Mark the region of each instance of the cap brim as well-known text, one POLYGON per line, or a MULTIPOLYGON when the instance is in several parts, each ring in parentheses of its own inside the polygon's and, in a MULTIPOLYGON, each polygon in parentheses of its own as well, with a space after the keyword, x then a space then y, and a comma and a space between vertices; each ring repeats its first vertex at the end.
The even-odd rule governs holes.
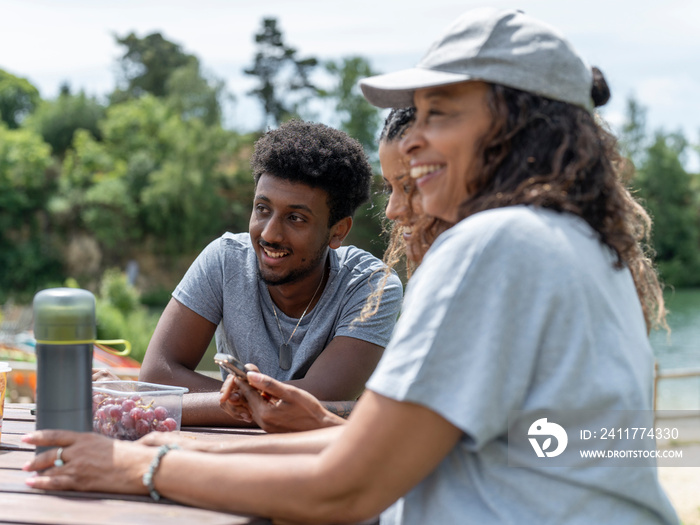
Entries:
POLYGON ((414 105, 413 97, 415 90, 425 88, 456 83, 472 79, 467 75, 417 68, 412 68, 397 72, 369 77, 360 81, 360 86, 364 96, 372 105, 383 108, 396 108, 409 107, 414 105))

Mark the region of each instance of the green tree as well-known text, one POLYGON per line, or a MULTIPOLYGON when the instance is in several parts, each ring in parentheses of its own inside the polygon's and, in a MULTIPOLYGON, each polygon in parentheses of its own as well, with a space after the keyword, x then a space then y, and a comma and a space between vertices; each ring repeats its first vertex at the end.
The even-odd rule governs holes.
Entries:
POLYGON ((31 296, 42 285, 59 277, 61 268, 56 248, 46 235, 50 225, 45 209, 49 197, 56 187, 49 146, 37 134, 25 129, 12 130, 0 122, 0 302, 15 294, 31 296))
POLYGON ((223 232, 226 227, 245 227, 246 219, 229 199, 232 187, 253 187, 246 171, 239 170, 240 163, 230 161, 240 147, 238 136, 217 126, 206 126, 200 119, 184 120, 166 101, 150 95, 110 107, 100 126, 103 141, 99 142, 82 130, 75 135, 74 148, 66 154, 61 175, 60 194, 53 200, 51 209, 58 222, 69 228, 87 231, 98 240, 106 256, 105 264, 115 265, 135 256, 134 250, 139 250, 146 246, 156 254, 181 255, 198 251, 207 241, 223 232))
POLYGON ((627 99, 626 118, 622 126, 620 133, 620 143, 622 154, 633 162, 635 166, 640 166, 644 160, 645 153, 648 146, 647 141, 646 119, 647 109, 639 104, 633 97, 627 99))
POLYGON ((126 51, 119 61, 121 67, 123 80, 126 84, 124 91, 130 98, 137 98, 147 93, 161 98, 167 95, 167 81, 174 70, 198 62, 197 58, 184 52, 180 46, 166 39, 159 33, 153 33, 141 38, 131 33, 123 38, 116 37, 117 43, 125 47, 126 51))
POLYGON ((75 132, 79 129, 87 130, 95 138, 100 138, 98 123, 104 115, 105 109, 95 98, 89 97, 82 91, 75 95, 71 94, 69 86, 63 85, 59 95, 56 99, 42 102, 31 116, 25 121, 24 125, 38 132, 51 147, 55 155, 63 156, 72 143, 75 132))
POLYGON ((304 58, 297 58, 297 50, 287 45, 275 18, 263 18, 261 30, 254 36, 257 47, 253 65, 243 71, 244 73, 257 78, 257 86, 247 93, 259 99, 263 108, 264 116, 263 130, 270 124, 277 125, 299 114, 309 97, 317 93, 317 89, 311 82, 309 77, 318 64, 317 59, 312 57, 304 58))
POLYGON ((119 61, 122 76, 121 85, 110 97, 113 104, 150 94, 159 98, 168 99, 169 103, 184 119, 199 118, 209 125, 218 124, 221 118, 221 101, 227 96, 223 81, 215 78, 207 78, 203 73, 199 59, 195 56, 184 52, 180 46, 166 39, 159 33, 154 33, 141 38, 132 33, 124 37, 117 39, 117 43, 125 47, 126 51, 119 61))
POLYGON ((198 62, 192 62, 187 65, 176 69, 170 74, 166 83, 167 100, 172 107, 186 120, 198 118, 208 125, 220 124, 222 111, 221 100, 225 98, 232 98, 226 93, 223 81, 217 79, 207 80, 202 75, 198 62))
POLYGON ((326 68, 335 80, 335 85, 323 95, 335 101, 335 113, 340 116, 340 128, 361 143, 368 154, 373 157, 377 149, 377 136, 379 127, 381 123, 381 116, 378 109, 367 102, 357 85, 360 79, 379 74, 373 71, 368 61, 362 57, 357 56, 353 57, 347 57, 338 62, 330 61, 326 63, 326 68))
MULTIPOLYGON (((333 82, 330 88, 322 92, 323 97, 333 105, 333 113, 340 121, 335 125, 360 142, 374 165, 378 166, 377 151, 377 141, 378 131, 382 121, 379 110, 367 102, 358 87, 358 81, 363 78, 377 74, 365 58, 357 56, 343 58, 339 61, 330 61, 325 64, 326 70, 330 73, 333 82)), ((374 180, 371 201, 357 210, 351 232, 348 238, 348 243, 358 245, 381 258, 386 247, 386 241, 382 234, 382 226, 386 201, 382 191, 383 183, 380 176, 376 175, 374 180)))
POLYGON ((59 192, 53 196, 49 205, 53 220, 59 231, 67 238, 78 232, 89 234, 96 240, 107 255, 120 253, 128 243, 139 239, 138 209, 132 194, 129 190, 126 178, 128 162, 113 155, 106 144, 97 141, 86 130, 78 130, 75 135, 74 146, 67 154, 63 163, 59 185, 59 192))
POLYGON ((4 122, 11 129, 15 129, 19 127, 21 123, 36 107, 40 101, 39 91, 26 79, 13 75, 6 71, 0 69, 0 120, 4 122))
POLYGON ((660 273, 666 283, 677 286, 700 286, 700 218, 698 214, 698 196, 693 191, 692 176, 684 170, 682 159, 688 143, 681 133, 668 134, 660 131, 655 134, 653 144, 645 151, 644 160, 639 169, 634 184, 643 200, 653 219, 653 244, 660 273))

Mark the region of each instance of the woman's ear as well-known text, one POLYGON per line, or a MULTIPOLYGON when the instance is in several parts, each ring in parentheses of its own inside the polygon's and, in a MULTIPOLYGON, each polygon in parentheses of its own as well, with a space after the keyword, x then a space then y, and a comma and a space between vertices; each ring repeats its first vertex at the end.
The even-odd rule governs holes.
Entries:
POLYGON ((331 232, 329 244, 330 248, 335 249, 339 248, 351 229, 353 221, 351 217, 345 217, 337 222, 331 229, 331 232))

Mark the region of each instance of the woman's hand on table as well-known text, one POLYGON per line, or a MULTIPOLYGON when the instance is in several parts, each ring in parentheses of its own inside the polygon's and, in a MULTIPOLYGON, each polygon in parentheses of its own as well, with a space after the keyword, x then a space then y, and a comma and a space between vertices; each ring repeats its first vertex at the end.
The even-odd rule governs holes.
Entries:
POLYGON ((253 421, 261 428, 270 433, 307 431, 342 424, 346 421, 325 409, 318 399, 311 394, 299 388, 276 380, 271 377, 249 369, 248 382, 240 378, 230 376, 226 379, 235 382, 239 393, 245 400, 248 409, 253 421))
POLYGON ((96 433, 83 433, 61 430, 39 430, 21 437, 22 442, 44 447, 56 447, 38 454, 29 462, 23 466, 23 471, 38 472, 35 476, 29 477, 25 482, 32 488, 48 490, 72 490, 123 493, 132 494, 149 494, 142 481, 142 477, 156 453, 155 449, 130 442, 111 439, 96 433))

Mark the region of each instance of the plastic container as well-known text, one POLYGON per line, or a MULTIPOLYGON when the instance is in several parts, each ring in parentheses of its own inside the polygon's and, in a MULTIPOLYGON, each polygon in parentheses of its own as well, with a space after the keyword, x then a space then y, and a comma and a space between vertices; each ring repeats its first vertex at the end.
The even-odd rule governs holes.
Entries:
POLYGON ((188 388, 135 381, 99 381, 92 384, 93 418, 93 430, 107 436, 124 440, 135 440, 153 431, 161 431, 166 432, 180 430, 182 415, 182 402, 183 394, 188 392, 188 388))
POLYGON ((12 370, 7 362, 0 362, 0 443, 2 439, 2 428, 4 409, 4 403, 6 395, 7 383, 7 373, 12 370))

